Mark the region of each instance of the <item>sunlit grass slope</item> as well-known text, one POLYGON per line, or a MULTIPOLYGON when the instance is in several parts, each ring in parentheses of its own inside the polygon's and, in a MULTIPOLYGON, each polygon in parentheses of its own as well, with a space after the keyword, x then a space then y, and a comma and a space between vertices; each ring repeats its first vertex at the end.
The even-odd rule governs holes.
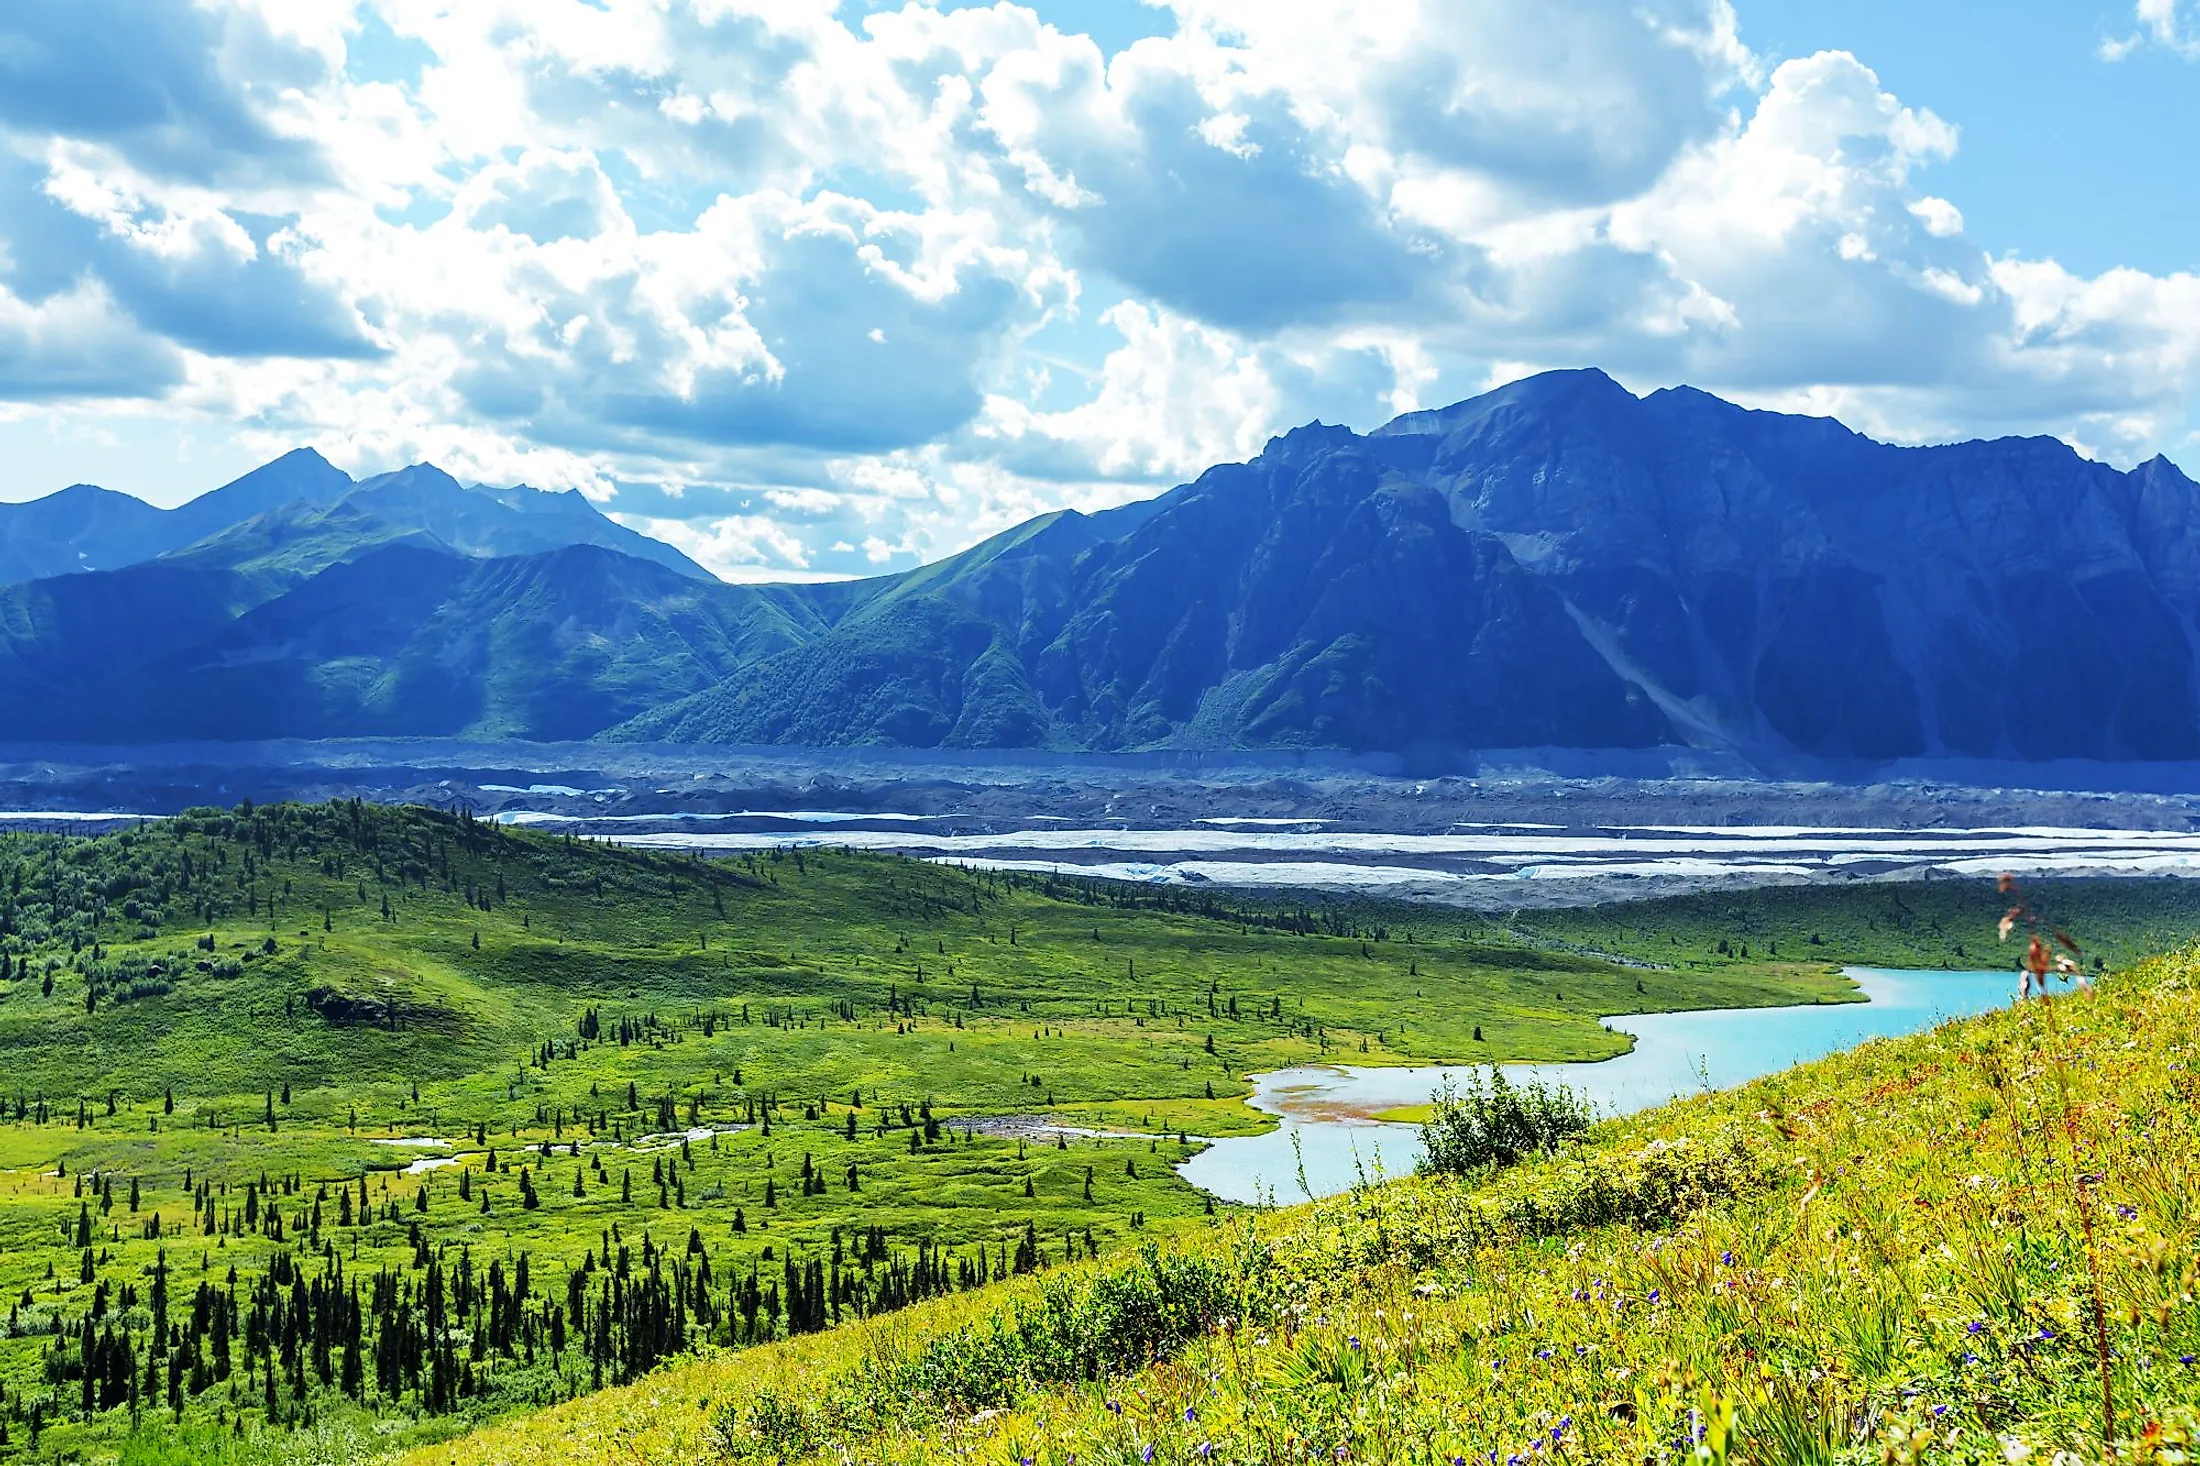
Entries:
POLYGON ((1241 1103, 1246 1072, 1334 1054, 1364 1060, 1603 1055, 1619 1045, 1596 1016, 1619 1009, 1844 998, 1848 986, 1823 965, 1730 963, 1705 973, 1646 972, 1489 933, 1434 937, 1335 914, 962 871, 880 856, 806 851, 719 864, 500 828, 442 812, 351 803, 200 812, 101 838, 0 837, 0 1456, 172 1459, 350 1459, 639 1376, 669 1356, 819 1330, 1205 1222, 1211 1206, 1170 1168, 1207 1136, 1265 1123, 1241 1103), (1033 1137, 1033 1116, 1102 1133, 1033 1137))
POLYGON ((1864 1047, 1751 1085, 1600 1126, 1580 1148, 1490 1178, 1402 1180, 1280 1213, 1225 1218, 1137 1257, 1107 1258, 822 1335, 699 1362, 411 1457, 418 1466, 780 1461, 928 1463, 1724 1461, 1758 1463, 2188 1460, 2200 1388, 2196 1247, 2200 1242, 2200 957, 2188 951, 2109 977, 2099 988, 1864 1047))

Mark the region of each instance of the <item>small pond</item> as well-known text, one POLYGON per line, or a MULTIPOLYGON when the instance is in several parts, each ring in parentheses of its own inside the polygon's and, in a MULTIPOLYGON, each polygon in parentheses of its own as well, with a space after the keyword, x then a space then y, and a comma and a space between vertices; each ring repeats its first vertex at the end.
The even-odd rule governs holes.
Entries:
MULTIPOLYGON (((1607 1018, 1605 1026, 1634 1037, 1630 1052, 1598 1062, 1507 1065, 1508 1077, 1560 1082, 1589 1098, 1601 1114, 1626 1114, 1705 1088, 1724 1088, 1850 1047, 1868 1038, 1910 1033, 2004 1004, 2015 996, 2014 971, 1928 972, 1848 968, 1867 1002, 1630 1015, 1607 1018)), ((1409 1174, 1421 1156, 1417 1127, 1377 1122, 1371 1116, 1397 1107, 1425 1104, 1446 1076, 1465 1071, 1440 1067, 1307 1066, 1253 1076, 1252 1106, 1282 1119, 1279 1129, 1259 1136, 1221 1139, 1178 1168, 1187 1180, 1227 1201, 1288 1203, 1345 1189, 1361 1174, 1409 1174)))

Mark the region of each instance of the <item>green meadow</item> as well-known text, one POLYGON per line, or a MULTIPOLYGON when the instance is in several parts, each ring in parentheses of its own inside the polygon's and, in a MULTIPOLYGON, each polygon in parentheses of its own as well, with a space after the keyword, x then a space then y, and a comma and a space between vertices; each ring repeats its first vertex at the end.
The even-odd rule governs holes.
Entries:
MULTIPOLYGON (((417 1448, 560 1403, 665 1377, 672 1362, 865 1336, 894 1320, 961 1316, 1011 1284, 1129 1265, 1150 1244, 1213 1245, 1239 1223, 1173 1174, 1201 1137, 1257 1130, 1244 1075, 1321 1058, 1375 1063, 1604 1057, 1623 1042, 1596 1021, 1610 1012, 1850 999, 1843 961, 1949 965, 1991 952, 1998 900, 1982 885, 1769 892, 1488 919, 1411 907, 1282 901, 975 872, 882 856, 815 850, 710 862, 495 826, 443 812, 342 803, 203 811, 101 838, 0 837, 0 1456, 141 1462, 359 1460, 417 1448)), ((2071 883, 2043 891, 2117 956, 2200 932, 2177 883, 2071 883)))
POLYGON ((1287 1210, 1225 1217, 1127 1258, 1100 1258, 819 1335, 695 1359, 637 1382, 407 1457, 408 1466, 885 1462, 1121 1466, 1137 1463, 1729 1463, 1733 1466, 1859 1466, 1863 1463, 2189 1463, 2200 1440, 2200 1104, 2200 954, 2191 951, 2109 976, 2100 986, 1855 1049, 1745 1086, 1596 1126, 1578 1142, 1508 1170, 1396 1180, 1287 1210))

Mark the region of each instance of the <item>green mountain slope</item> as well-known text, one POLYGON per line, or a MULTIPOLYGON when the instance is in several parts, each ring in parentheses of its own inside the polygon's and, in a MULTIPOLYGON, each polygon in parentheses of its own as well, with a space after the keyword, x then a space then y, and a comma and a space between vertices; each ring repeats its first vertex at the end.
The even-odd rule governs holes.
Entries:
POLYGON ((2187 952, 2111 978, 2099 993, 2038 1002, 1837 1056, 1746 1086, 1597 1127, 1585 1142, 1503 1173, 1393 1181, 1285 1212, 1210 1224, 1140 1257, 1096 1261, 909 1312, 884 1327, 837 1331, 712 1358, 404 1459, 415 1466, 710 1462, 1362 1462, 1613 1461, 1771 1466, 1859 1462, 2187 1462, 2200 1438, 2200 1311, 2193 1294, 2200 1150, 2190 1066, 2200 1053, 2200 957, 2187 952))
POLYGON ((667 698, 710 685, 745 660, 769 654, 812 628, 800 598, 697 580, 646 561, 585 544, 529 556, 482 560, 456 555, 416 531, 391 535, 380 544, 328 532, 349 513, 342 505, 290 536, 291 523, 261 520, 176 557, 119 573, 103 589, 46 581, 0 593, 0 608, 62 586, 101 614, 72 639, 56 636, 51 616, 20 642, 26 654, 88 641, 111 654, 26 665, 23 675, 39 696, 0 713, 5 736, 103 739, 327 737, 372 733, 578 739, 667 698), (161 629, 132 643, 100 642, 114 624, 161 629))
MULTIPOLYGON (((200 812, 98 839, 0 836, 0 1166, 0 1423, 12 1444, 98 1459, 135 1431, 133 1462, 218 1460, 217 1449, 356 1459, 640 1373, 688 1347, 756 1341, 907 1306, 1204 1216, 1203 1199, 1169 1170, 1191 1134, 1245 1133, 1242 1073, 1345 1049, 1387 1061, 1481 1052, 1554 1056, 1609 1052, 1596 1012, 1645 1002, 1634 970, 1497 940, 1413 945, 1354 927, 1317 935, 1294 913, 825 852, 710 863, 495 827, 436 812, 339 804, 200 812), (1111 1135, 1029 1139, 1040 1115, 1111 1135)), ((1844 995, 1824 970, 1728 963, 1646 1001, 1742 1003, 1844 995)))
POLYGON ((1146 519, 1157 506, 1141 504, 1091 517, 1069 510, 1037 518, 945 560, 899 575, 844 585, 808 588, 822 624, 816 635, 736 672, 718 686, 642 714, 604 735, 622 741, 833 745, 851 743, 970 747, 1029 747, 1061 744, 1066 740, 1026 665, 1034 650, 1046 646, 1067 613, 1077 584, 1064 565, 1146 519))
MULTIPOLYGON (((0 738, 102 741, 347 736, 370 733, 576 739, 702 688, 815 634, 822 626, 812 597, 797 589, 726 587, 669 548, 610 522, 579 496, 465 489, 433 468, 418 467, 348 488, 330 503, 298 498, 230 524, 186 547, 122 570, 33 581, 0 590, 0 738)), ((235 493, 274 494, 281 486, 240 484, 235 493)))
MULTIPOLYGON (((1312 913, 1231 898, 969 872, 887 857, 813 850, 714 863, 490 826, 456 815, 351 804, 206 811, 103 837, 0 836, 0 1354, 0 1423, 9 1450, 138 1463, 372 1459, 624 1380, 681 1401, 678 1437, 631 1397, 463 1449, 470 1460, 544 1460, 546 1452, 729 1450, 763 1458, 845 1430, 881 1442, 862 1459, 921 1459, 934 1424, 1007 1404, 1097 1429, 1097 1401, 1049 1393, 1049 1366, 940 1333, 1012 1303, 989 1284, 1040 1271, 1074 1303, 1094 1255, 1126 1288, 1074 1316, 1139 1318, 1138 1247, 1151 1238, 1191 1247, 1187 1286, 1245 1251, 1171 1166, 1206 1136, 1255 1131, 1243 1075, 1344 1052, 1358 1062, 1607 1055, 1618 1046, 1599 1013, 1850 997, 1826 965, 1723 956, 1704 910, 1672 903, 1610 910, 1606 927, 1692 968, 1621 967, 1550 940, 1467 915, 1396 908, 1312 913), (650 1371, 686 1351, 745 1350, 707 1374, 711 1411, 697 1409, 694 1376, 650 1371), (816 1385, 777 1429, 759 1391, 800 1365, 816 1385), (880 1385, 914 1413, 862 1416, 862 1355, 891 1368, 880 1385), (903 1344, 931 1362, 902 1374, 903 1344)), ((1322 1307, 1396 1316, 1410 1283, 1466 1290, 1471 1275, 1379 1251, 1421 1239, 1449 1269, 1480 1201, 1409 1187, 1270 1233, 1284 1294, 1314 1277, 1301 1247, 1347 1238, 1322 1307)), ((1827 1176, 1888 1136, 1909 1073, 1877 1045, 1836 1083, 1788 1079, 1778 1102, 1818 1139, 1805 1160, 1827 1176), (1886 1103, 1852 1127, 1840 1106, 1857 1093, 1886 1103)), ((1881 960, 1936 961, 1950 923, 1989 931, 2000 904, 1983 884, 1916 893, 1914 933, 1815 911, 1829 962, 1863 929, 1881 960)), ((2006 1116, 1978 1102, 1988 1072, 1950 1057, 2004 1041, 1993 1030, 1928 1051, 1930 1115, 1968 1174, 2006 1116)), ((2117 1048, 2088 1054, 2170 1156, 2190 1153, 2127 1056, 2184 1064, 2178 1030, 2118 1015, 2117 1048)), ((2073 883, 2050 893, 2081 927, 2193 920, 2181 882, 2073 883)), ((1763 1089, 1620 1130, 1620 1153, 1765 1104, 1763 1089)), ((1779 1239, 1765 1218, 1796 1207, 1806 1169, 1773 1150, 1770 1211, 1736 1213, 1731 1225, 1779 1239)), ((1079 1357, 1112 1375, 1186 1339, 1147 1332, 1079 1357)), ((2084 1269, 2044 1249, 2025 1284, 2047 1300, 2084 1269)), ((2048 1072, 2012 1046, 1999 1072, 2032 1107, 2048 1072)), ((1804 913, 1742 902, 1725 930, 1769 930, 1804 913)), ((1589 1231, 1567 1239, 1641 1257, 1643 1235, 1589 1231)), ((1561 1256, 1555 1243, 1520 1255, 1521 1277, 1561 1256)), ((2101 1202, 2152 1205, 2134 1187, 2101 1202)))

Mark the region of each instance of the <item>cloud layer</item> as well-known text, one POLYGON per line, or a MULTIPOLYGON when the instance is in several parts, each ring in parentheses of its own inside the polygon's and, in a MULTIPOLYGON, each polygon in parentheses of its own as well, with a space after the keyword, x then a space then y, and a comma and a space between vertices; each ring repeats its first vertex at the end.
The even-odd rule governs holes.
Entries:
MULTIPOLYGON (((1365 425, 1541 367, 1600 363, 1639 389, 1684 380, 1754 403, 1830 412, 1897 439, 2047 431, 2119 460, 2186 445, 2200 372, 2200 279, 2121 270, 2080 278, 2049 259, 1986 255, 1929 180, 1960 131, 1841 51, 1766 66, 1723 0, 1381 0, 1172 0, 1150 36, 1112 53, 1026 6, 857 10, 823 0, 251 0, 155 8, 82 0, 0 18, 0 414, 232 423, 268 454, 305 440, 359 470, 430 457, 464 477, 579 487, 730 576, 860 573, 946 552, 1033 513, 1142 495, 1315 416, 1365 425)), ((2194 20, 2174 0, 2139 0, 2137 42, 2191 49, 2194 20)))

